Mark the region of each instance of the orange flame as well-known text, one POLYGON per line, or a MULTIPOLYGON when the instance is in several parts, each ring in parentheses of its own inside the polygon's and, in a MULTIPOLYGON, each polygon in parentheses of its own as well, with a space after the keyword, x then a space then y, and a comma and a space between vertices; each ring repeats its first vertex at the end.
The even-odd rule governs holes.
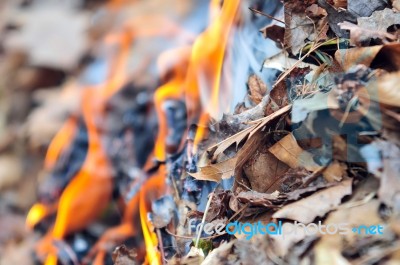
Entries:
MULTIPOLYGON (((203 109, 213 117, 218 117, 221 111, 219 95, 220 95, 220 89, 222 66, 224 59, 225 52, 230 33, 240 2, 240 0, 224 1, 222 9, 219 15, 212 22, 208 29, 197 38, 193 46, 192 54, 187 77, 185 85, 187 89, 186 97, 186 101, 189 107, 189 115, 195 115, 201 107, 197 104, 201 101, 201 91, 206 92, 203 101, 203 109)), ((204 126, 209 120, 208 116, 203 114, 200 119, 200 124, 194 142, 194 148, 196 148, 199 142, 205 135, 204 126)), ((212 8, 215 8, 216 2, 212 1, 212 8)))
MULTIPOLYGON (((111 199, 112 187, 112 175, 110 166, 105 152, 101 142, 101 137, 97 127, 97 123, 103 116, 103 108, 107 100, 122 86, 125 81, 125 67, 131 41, 131 37, 129 32, 124 32, 120 37, 120 49, 112 68, 113 70, 107 84, 100 89, 88 88, 84 91, 82 101, 82 114, 87 128, 89 145, 86 159, 80 170, 67 186, 61 195, 59 202, 58 210, 55 223, 51 235, 51 240, 62 240, 68 233, 79 230, 85 227, 97 217, 111 199)), ((46 265, 50 265, 57 264, 57 256, 52 250, 51 246, 42 248, 50 252, 46 260, 46 265)), ((35 218, 35 214, 40 215, 40 212, 34 210, 32 214, 35 218)), ((62 131, 61 135, 65 135, 69 133, 62 131)), ((47 240, 44 244, 50 244, 47 240)))
MULTIPOLYGON (((182 85, 185 88, 186 102, 189 118, 189 120, 194 119, 203 108, 215 117, 219 111, 219 90, 221 78, 222 66, 229 34, 234 21, 235 16, 241 0, 224 1, 220 15, 215 18, 207 30, 198 37, 193 45, 188 72, 183 80, 181 73, 176 71, 173 79, 169 82, 158 89, 155 95, 155 102, 160 126, 155 149, 155 155, 159 160, 164 160, 166 155, 165 148, 165 140, 167 132, 167 127, 166 120, 162 112, 161 105, 164 100, 168 98, 180 98, 182 85), (206 89, 211 96, 211 100, 201 106, 200 91, 206 89)), ((150 207, 149 199, 153 199, 151 194, 165 187, 164 175, 160 169, 158 174, 147 182, 141 190, 140 195, 140 215, 146 247, 146 261, 150 264, 161 264, 161 255, 157 250, 158 242, 157 237, 153 230, 152 226, 147 217, 150 207)), ((196 147, 205 134, 204 126, 209 120, 209 116, 205 113, 200 116, 200 125, 194 142, 196 147)), ((210 9, 215 10, 218 1, 212 1, 210 9)))
POLYGON ((221 77, 222 67, 227 43, 240 2, 240 0, 233 0, 229 1, 224 1, 224 3, 220 15, 216 17, 206 31, 201 34, 196 40, 193 46, 191 59, 185 86, 187 89, 187 102, 191 103, 200 101, 200 90, 207 91, 211 97, 211 100, 207 99, 208 103, 203 104, 205 108, 212 116, 216 116, 219 111, 219 92, 221 77))
MULTIPOLYGON (((82 111, 88 132, 89 144, 87 156, 81 169, 69 184, 61 195, 55 224, 51 234, 51 239, 62 239, 66 234, 83 228, 97 217, 101 209, 105 207, 111 198, 112 186, 111 169, 105 151, 102 146, 101 139, 96 122, 102 118, 104 102, 121 88, 126 80, 125 71, 133 35, 128 31, 122 34, 110 36, 107 41, 113 42, 117 40, 120 45, 120 50, 113 64, 107 83, 101 90, 87 89, 83 96, 82 111)), ((178 99, 185 98, 189 121, 195 121, 200 115, 200 124, 206 124, 210 118, 204 113, 209 112, 213 117, 217 117, 222 109, 219 100, 222 67, 226 48, 240 0, 225 1, 220 13, 214 12, 219 0, 212 0, 210 9, 214 11, 212 23, 195 41, 191 51, 190 59, 185 62, 174 67, 173 77, 156 91, 154 98, 159 124, 159 129, 154 150, 154 156, 161 161, 166 159, 166 139, 168 131, 166 118, 162 108, 162 103, 168 99, 178 99)), ((146 264, 161 264, 161 253, 157 250, 158 240, 153 227, 147 215, 151 208, 151 201, 162 195, 166 188, 165 181, 166 170, 165 166, 161 166, 156 174, 149 179, 143 186, 139 194, 127 207, 123 223, 127 223, 131 220, 128 216, 137 214, 137 202, 139 206, 139 212, 146 249, 146 264)), ((68 121, 56 138, 46 160, 49 167, 53 165, 73 131, 72 121, 68 121)), ((45 212, 38 205, 32 213, 31 221, 40 218, 45 212)), ((127 25, 136 36, 142 34, 135 21, 130 21, 127 25)), ((52 251, 46 261, 46 265, 57 265, 57 256, 52 251)), ((203 126, 200 126, 196 134, 195 142, 196 146, 204 135, 203 126)), ((120 226, 122 233, 131 234, 133 227, 120 226)), ((173 24, 168 26, 171 32, 183 31, 173 24)), ((103 251, 95 260, 95 264, 101 264, 101 259, 105 256, 103 251)), ((118 6, 122 1, 114 0, 111 5, 118 6)), ((149 35, 156 35, 160 31, 150 31, 149 35)))
POLYGON ((149 264, 154 265, 161 264, 161 254, 157 249, 158 243, 158 239, 153 227, 152 223, 148 219, 148 214, 151 210, 151 202, 160 197, 164 193, 165 187, 165 167, 161 166, 157 174, 157 175, 151 177, 144 185, 140 191, 140 202, 139 206, 140 210, 140 217, 146 250, 146 259, 145 264, 149 264))
POLYGON ((45 169, 52 169, 60 155, 63 151, 70 143, 73 138, 76 131, 77 121, 75 117, 69 117, 62 127, 56 135, 52 140, 48 148, 45 159, 45 169))

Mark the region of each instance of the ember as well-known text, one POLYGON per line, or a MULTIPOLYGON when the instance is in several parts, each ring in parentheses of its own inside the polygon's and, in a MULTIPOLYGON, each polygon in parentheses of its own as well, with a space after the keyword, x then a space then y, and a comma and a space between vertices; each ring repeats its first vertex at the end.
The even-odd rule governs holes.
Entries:
POLYGON ((84 265, 185 264, 398 264, 400 255, 399 200, 400 143, 398 130, 400 119, 399 1, 346 1, 250 0, 210 1, 164 0, 132 1, 124 0, 98 1, 88 0, 62 1, 56 5, 46 1, 10 1, 0 4, 0 96, 5 114, 0 117, 0 223, 4 229, 0 233, 0 264, 84 265))

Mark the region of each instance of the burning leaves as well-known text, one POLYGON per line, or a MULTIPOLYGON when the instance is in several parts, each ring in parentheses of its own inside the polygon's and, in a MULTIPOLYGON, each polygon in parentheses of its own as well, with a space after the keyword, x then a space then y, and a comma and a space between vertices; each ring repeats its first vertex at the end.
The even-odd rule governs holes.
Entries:
MULTIPOLYGON (((245 10, 246 1, 211 1, 209 24, 200 25, 204 32, 187 32, 171 19, 154 15, 134 17, 121 11, 123 6, 141 8, 139 3, 114 2, 104 7, 108 12, 125 14, 104 32, 96 33, 92 40, 96 48, 89 54, 95 58, 75 71, 81 73, 72 84, 80 90, 78 104, 51 143, 46 157, 45 168, 50 176, 42 186, 39 201, 29 212, 27 223, 32 227, 44 226, 48 231, 37 247, 37 254, 46 265, 62 262, 104 264, 118 244, 126 244, 115 249, 112 261, 116 264, 204 263, 209 264, 326 264, 376 262, 384 258, 398 263, 398 223, 399 201, 398 160, 400 156, 398 127, 400 119, 398 86, 400 65, 398 35, 399 14, 396 1, 373 1, 366 7, 362 1, 284 1, 282 10, 271 10, 261 2, 245 10), (254 38, 262 38, 254 27, 263 28, 264 37, 274 40, 280 50, 273 56, 260 53, 270 47, 254 47, 251 39, 242 38, 244 33, 252 30, 254 38), (247 88, 243 83, 244 98, 233 98, 233 74, 246 76, 247 88), (141 61, 141 55, 151 53, 140 49, 151 38, 148 50, 160 51, 141 61), (211 225, 223 229, 222 233, 208 235, 211 225), (250 68, 243 69, 239 57, 251 57, 246 63, 250 68), (267 232, 258 230, 260 224, 276 228, 267 232), (238 52, 236 42, 251 42, 238 52), (322 226, 326 229, 311 233, 306 229, 322 226), (377 225, 385 227, 383 233, 368 227, 377 225), (345 224, 347 234, 339 233, 339 224, 345 224), (241 104, 232 115, 232 102, 241 104), (156 64, 160 69, 160 75, 152 75, 156 64), (78 238, 87 246, 79 251, 78 238), (150 24, 139 27, 142 19, 150 24), (267 17, 274 21, 272 25, 267 22, 267 17)), ((74 56, 59 65, 61 69, 74 68, 77 53, 74 49, 74 56)))

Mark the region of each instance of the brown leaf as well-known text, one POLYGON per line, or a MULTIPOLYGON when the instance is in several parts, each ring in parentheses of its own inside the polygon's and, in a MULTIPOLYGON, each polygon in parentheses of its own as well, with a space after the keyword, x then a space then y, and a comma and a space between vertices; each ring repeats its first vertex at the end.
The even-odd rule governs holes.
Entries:
POLYGON ((324 170, 323 175, 324 177, 328 182, 341 181, 343 177, 346 173, 347 167, 345 164, 335 161, 332 163, 324 170))
POLYGON ((371 97, 373 101, 374 100, 380 103, 392 106, 399 107, 400 107, 400 89, 396 89, 400 83, 400 72, 394 72, 396 73, 391 73, 384 75, 380 78, 378 79, 376 84, 374 83, 370 83, 369 86, 373 86, 370 88, 373 89, 375 85, 378 91, 377 96, 377 98, 371 97))
POLYGON ((292 134, 289 134, 283 138, 278 142, 268 149, 270 152, 281 161, 285 163, 292 168, 304 167, 310 171, 316 171, 323 168, 316 163, 315 163, 312 156, 309 152, 305 151, 298 145, 296 140, 292 134))
POLYGON ((336 186, 328 188, 324 190, 318 192, 306 198, 290 204, 285 206, 274 214, 272 218, 288 219, 300 222, 304 224, 307 224, 311 222, 317 217, 323 217, 327 213, 336 207, 340 204, 343 197, 352 193, 352 180, 345 180, 336 186))
POLYGON ((260 30, 263 34, 264 38, 268 38, 272 40, 278 44, 280 46, 283 42, 284 40, 285 28, 282 27, 275 24, 271 25, 269 25, 260 30))
POLYGON ((269 151, 265 150, 264 151, 259 149, 253 155, 247 162, 244 166, 244 171, 250 183, 251 188, 256 191, 261 192, 266 192, 270 191, 272 192, 279 189, 281 183, 279 181, 281 176, 288 170, 288 166, 280 161, 273 155, 269 151))
MULTIPOLYGON (((374 240, 383 240, 382 235, 359 235, 356 233, 346 233, 345 235, 335 234, 325 234, 315 246, 316 264, 350 264, 341 254, 345 248, 354 248, 357 241, 366 240, 371 243, 374 240)), ((378 211, 379 207, 379 200, 372 200, 368 202, 351 208, 341 208, 334 212, 332 212, 324 222, 325 225, 330 224, 334 224, 347 223, 351 229, 351 227, 357 227, 361 225, 365 225, 367 226, 381 224, 383 220, 379 217, 378 211)))
POLYGON ((252 206, 260 206, 268 208, 270 208, 273 204, 281 202, 284 200, 285 196, 280 194, 278 191, 269 194, 267 193, 262 193, 254 191, 248 191, 244 192, 241 192, 234 198, 242 203, 249 203, 251 207, 252 206))
POLYGON ((275 112, 268 116, 253 122, 254 124, 238 133, 227 138, 223 141, 208 148, 207 153, 212 156, 212 160, 216 160, 217 157, 229 147, 234 144, 237 146, 248 137, 249 138, 253 136, 253 135, 260 130, 270 122, 279 117, 287 113, 291 109, 291 105, 288 105, 275 112))
POLYGON ((326 10, 325 10, 317 5, 318 4, 313 4, 306 9, 306 13, 311 17, 325 17, 327 15, 326 10))
POLYGON ((200 167, 196 173, 189 173, 190 175, 199 180, 203 180, 219 182, 222 179, 230 178, 233 174, 235 169, 236 163, 237 158, 235 157, 219 163, 213 164, 208 165, 203 167, 200 167))
POLYGON ((340 49, 335 52, 335 58, 338 63, 345 71, 349 70, 351 67, 359 64, 363 64, 369 67, 381 68, 390 71, 396 71, 400 70, 400 43, 391 43, 391 44, 376 46, 359 48, 345 49, 340 49))
POLYGON ((229 147, 234 144, 236 144, 236 147, 245 139, 256 126, 257 125, 253 125, 243 130, 238 133, 231 136, 227 138, 221 142, 212 146, 207 149, 207 153, 212 156, 212 160, 214 160, 229 147))
POLYGON ((261 78, 256 75, 251 75, 249 78, 248 82, 249 90, 250 94, 249 97, 255 104, 259 104, 267 92, 267 87, 265 83, 263 82, 261 78))

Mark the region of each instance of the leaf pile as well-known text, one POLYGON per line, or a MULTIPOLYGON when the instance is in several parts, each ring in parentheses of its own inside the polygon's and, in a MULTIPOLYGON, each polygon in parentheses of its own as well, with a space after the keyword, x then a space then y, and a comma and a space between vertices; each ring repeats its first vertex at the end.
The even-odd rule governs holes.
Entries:
MULTIPOLYGON (((204 264, 394 264, 400 263, 400 230, 398 225, 400 213, 400 131, 400 82, 399 33, 400 15, 397 1, 323 1, 284 0, 284 18, 274 18, 274 22, 261 30, 264 36, 274 41, 281 49, 280 53, 265 60, 263 72, 273 68, 279 70, 281 74, 269 90, 258 76, 250 76, 248 97, 256 106, 247 110, 239 106, 234 115, 227 115, 214 126, 221 126, 231 120, 241 125, 240 129, 216 143, 209 143, 200 155, 196 171, 187 172, 186 180, 196 178, 201 183, 220 182, 212 196, 224 194, 223 199, 212 199, 209 208, 197 213, 198 218, 214 213, 207 221, 224 220, 226 224, 233 221, 257 223, 281 222, 288 223, 299 222, 305 224, 331 224, 348 223, 352 227, 363 225, 383 225, 384 235, 348 234, 316 234, 312 236, 300 232, 282 237, 271 235, 257 235, 249 241, 239 234, 230 237, 226 235, 211 237, 214 249, 205 257, 204 264), (250 119, 244 113, 260 112, 260 106, 264 113, 259 119, 250 119)), ((185 223, 180 225, 182 231, 188 231, 185 223)), ((179 263, 179 255, 173 260, 179 263)))

